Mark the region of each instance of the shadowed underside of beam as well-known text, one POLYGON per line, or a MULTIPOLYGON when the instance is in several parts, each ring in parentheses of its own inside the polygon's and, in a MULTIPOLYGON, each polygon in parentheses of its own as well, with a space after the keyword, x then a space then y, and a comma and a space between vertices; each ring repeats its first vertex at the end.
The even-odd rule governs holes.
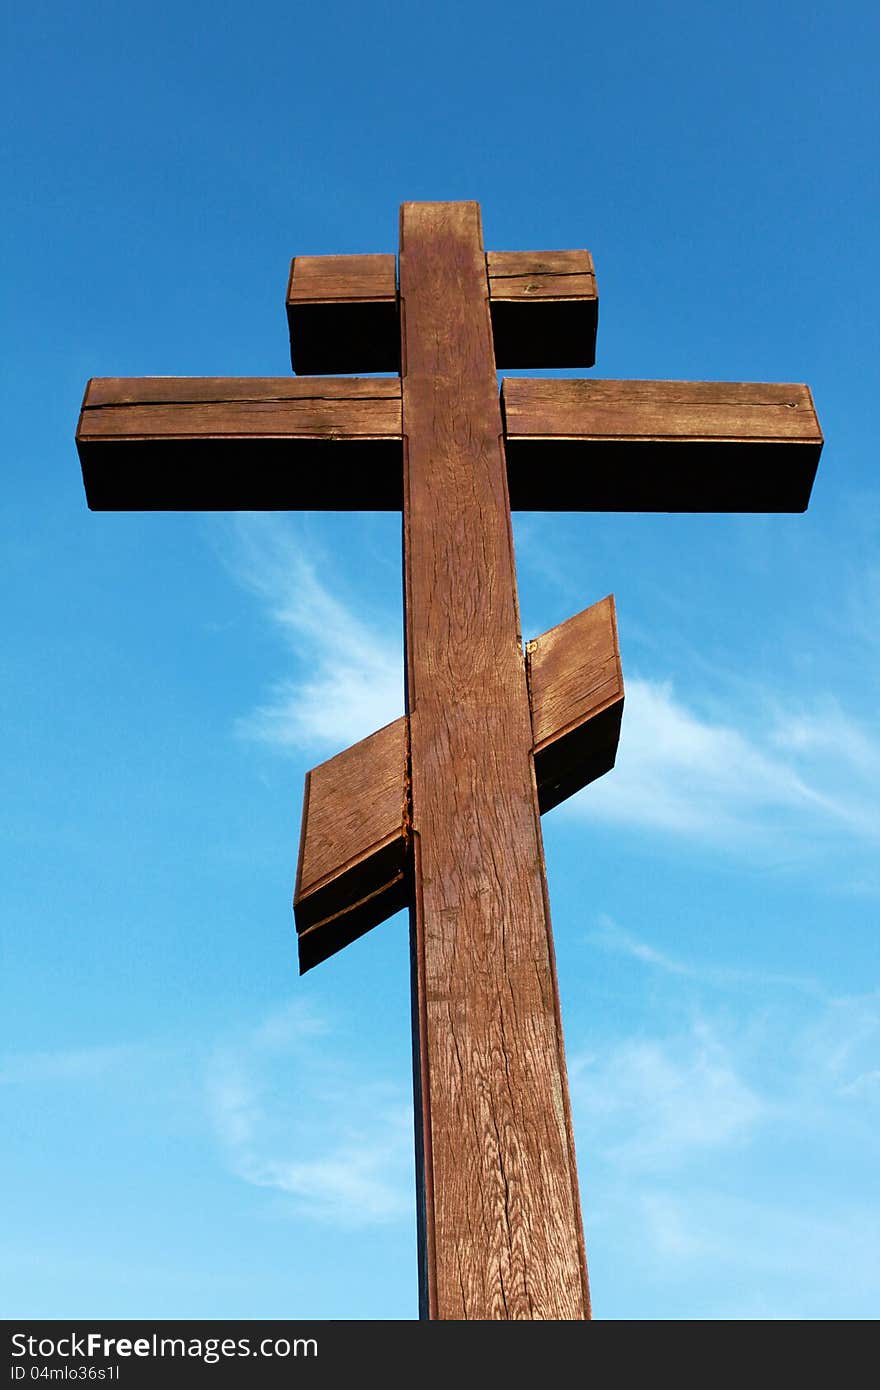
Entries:
MULTIPOLYGON (((394 255, 340 255, 336 256, 298 256, 292 261, 287 293, 287 311, 293 371, 310 375, 368 371, 393 372, 400 371, 400 326, 394 255)), ((485 258, 496 367, 501 369, 593 366, 595 359, 598 302, 593 259, 586 250, 534 252, 488 252, 485 258)))
POLYGON ((503 382, 502 397, 511 506, 527 510, 585 510, 691 512, 801 512, 807 507, 822 445, 822 436, 809 388, 803 384, 512 379, 503 382))
MULTIPOLYGON (((307 776, 294 907, 298 934, 301 972, 307 970, 407 905, 411 891, 408 822, 408 727, 405 716, 312 770, 307 776)), ((539 806, 542 813, 613 768, 623 708, 623 686, 613 597, 608 597, 529 643, 526 653, 539 806)))
POLYGON ((89 506, 94 510, 299 510, 400 510, 402 495, 401 394, 400 379, 218 378, 95 378, 87 386, 76 437, 89 506))
MULTIPOLYGON (((290 378, 105 378, 89 382, 76 436, 90 508, 98 510, 242 510, 255 509, 400 510, 402 503, 401 387, 399 378, 330 379, 290 378)), ((802 511, 807 505, 823 441, 808 387, 794 384, 646 382, 506 378, 502 392, 511 507, 526 510, 713 511, 802 511)))
POLYGON ((408 720, 404 716, 310 771, 306 776, 294 905, 301 973, 307 970, 409 904, 411 885, 408 826, 408 720))

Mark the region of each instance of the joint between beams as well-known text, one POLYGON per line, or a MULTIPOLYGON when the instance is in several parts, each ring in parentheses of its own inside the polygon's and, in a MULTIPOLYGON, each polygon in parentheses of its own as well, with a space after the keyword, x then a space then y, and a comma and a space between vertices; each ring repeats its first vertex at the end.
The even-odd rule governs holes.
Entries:
POLYGON ((404 771, 401 814, 401 822, 404 847, 404 852, 407 858, 411 850, 413 835, 412 786, 412 760, 409 721, 407 718, 406 727, 406 748, 404 764, 404 771))
POLYGON ((404 870, 399 870, 393 877, 379 887, 341 909, 309 925, 297 933, 299 940, 302 941, 320 929, 325 929, 333 922, 353 913, 374 899, 387 892, 397 884, 403 882, 405 878, 404 870))

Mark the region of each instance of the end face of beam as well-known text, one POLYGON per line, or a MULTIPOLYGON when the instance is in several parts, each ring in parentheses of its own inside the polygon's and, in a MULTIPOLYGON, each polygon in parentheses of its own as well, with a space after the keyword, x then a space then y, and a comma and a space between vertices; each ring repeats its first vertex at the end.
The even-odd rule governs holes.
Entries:
POLYGON ((502 389, 511 506, 520 509, 706 512, 801 512, 807 507, 823 440, 809 388, 802 384, 652 381, 544 380, 505 379, 502 389))
POLYGON ((534 743, 534 755, 540 812, 544 813, 614 767, 620 732, 624 695, 614 599, 609 596, 527 644, 526 657, 534 743))
POLYGON ((395 258, 392 254, 340 256, 298 256, 292 260, 286 300, 293 371, 298 374, 315 375, 362 372, 400 372, 400 341, 395 258))
POLYGON ((593 259, 587 250, 541 252, 489 252, 486 258, 496 364, 499 369, 528 369, 589 367, 594 364, 598 315, 598 299, 593 259))
POLYGON ((405 716, 312 770, 306 777, 299 860, 294 903, 301 974, 410 903, 408 824, 408 728, 405 716))

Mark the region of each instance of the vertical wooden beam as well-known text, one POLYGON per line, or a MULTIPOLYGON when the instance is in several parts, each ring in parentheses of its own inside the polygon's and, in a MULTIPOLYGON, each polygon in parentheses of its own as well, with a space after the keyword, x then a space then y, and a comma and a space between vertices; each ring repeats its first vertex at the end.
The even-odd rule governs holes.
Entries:
POLYGON ((407 693, 411 740, 414 877, 412 936, 422 1315, 438 1319, 579 1319, 589 1316, 587 1277, 534 772, 529 703, 520 634, 501 419, 494 361, 487 278, 478 203, 404 204, 401 210, 400 277, 402 328, 407 693))

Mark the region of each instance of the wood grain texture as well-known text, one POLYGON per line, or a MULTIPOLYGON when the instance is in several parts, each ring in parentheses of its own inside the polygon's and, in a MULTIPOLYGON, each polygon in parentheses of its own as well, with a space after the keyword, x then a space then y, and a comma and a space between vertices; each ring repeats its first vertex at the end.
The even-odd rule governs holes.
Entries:
MULTIPOLYGON (((300 256, 292 261, 286 303, 294 372, 316 374, 400 370, 397 286, 393 255, 300 256)), ((499 368, 589 366, 594 363, 598 304, 594 266, 589 251, 489 252, 486 258, 496 359, 499 368)))
POLYGON ((609 596, 528 643, 526 653, 536 775, 540 810, 545 812, 613 768, 619 739, 624 696, 614 598, 609 596))
MULTIPOLYGON (((405 716, 310 771, 306 780, 294 906, 299 942, 301 973, 317 964, 409 903, 411 880, 408 851, 410 817, 408 720, 405 716)), ((527 644, 526 659, 539 806, 542 814, 613 767, 624 699, 613 596, 609 597, 527 644)))
POLYGON ((596 279, 592 256, 585 250, 547 252, 489 252, 486 257, 489 285, 490 301, 538 297, 575 298, 596 298, 596 279))
POLYGON ((800 384, 506 379, 501 387, 512 506, 527 509, 703 511, 803 511, 807 506, 823 442, 809 388, 800 384))
POLYGON ((298 256, 292 259, 287 294, 287 303, 378 300, 396 303, 397 294, 395 258, 393 254, 359 254, 347 255, 298 256))
POLYGON ((595 275, 594 263, 590 252, 584 249, 571 250, 486 252, 487 271, 490 283, 490 295, 498 290, 493 290, 493 283, 506 277, 535 276, 595 275))
POLYGON ((264 404, 306 400, 336 402, 372 400, 400 401, 401 389, 399 378, 349 378, 343 381, 308 378, 160 377, 141 378, 92 378, 87 384, 82 407, 83 412, 105 407, 131 406, 153 404, 162 405, 252 402, 264 404))
POLYGON ((592 366, 594 362, 598 314, 598 300, 594 267, 589 251, 491 252, 486 255, 496 364, 500 369, 592 366))
POLYGON ((588 1316, 588 1290, 534 774, 529 706, 519 629, 509 512, 484 257, 477 204, 404 204, 401 213, 400 282, 403 332, 404 528, 408 707, 410 719, 414 856, 413 955, 423 1312, 436 1319, 574 1319, 588 1316))
POLYGON ((490 302, 493 312, 493 324, 497 304, 508 300, 517 302, 526 301, 533 304, 536 300, 581 301, 595 298, 595 280, 589 275, 545 276, 523 275, 506 277, 490 282, 493 291, 490 295, 490 302))
POLYGON ((730 440, 735 441, 794 439, 816 443, 821 437, 808 388, 804 385, 718 382, 641 381, 512 379, 503 383, 506 421, 511 436, 523 433, 556 436, 626 439, 730 440))
POLYGON ((395 256, 394 255, 300 256, 292 260, 286 302, 293 371, 306 374, 375 371, 399 371, 399 327, 395 256))
POLYGON ((294 906, 302 973, 410 903, 411 887, 408 869, 409 817, 408 770, 408 726, 405 716, 310 771, 306 779, 294 906))
POLYGON ((88 383, 76 437, 89 506, 94 509, 211 510, 322 508, 346 510, 399 508, 402 504, 402 463, 400 383, 397 378, 341 381, 299 378, 104 378, 88 383))

